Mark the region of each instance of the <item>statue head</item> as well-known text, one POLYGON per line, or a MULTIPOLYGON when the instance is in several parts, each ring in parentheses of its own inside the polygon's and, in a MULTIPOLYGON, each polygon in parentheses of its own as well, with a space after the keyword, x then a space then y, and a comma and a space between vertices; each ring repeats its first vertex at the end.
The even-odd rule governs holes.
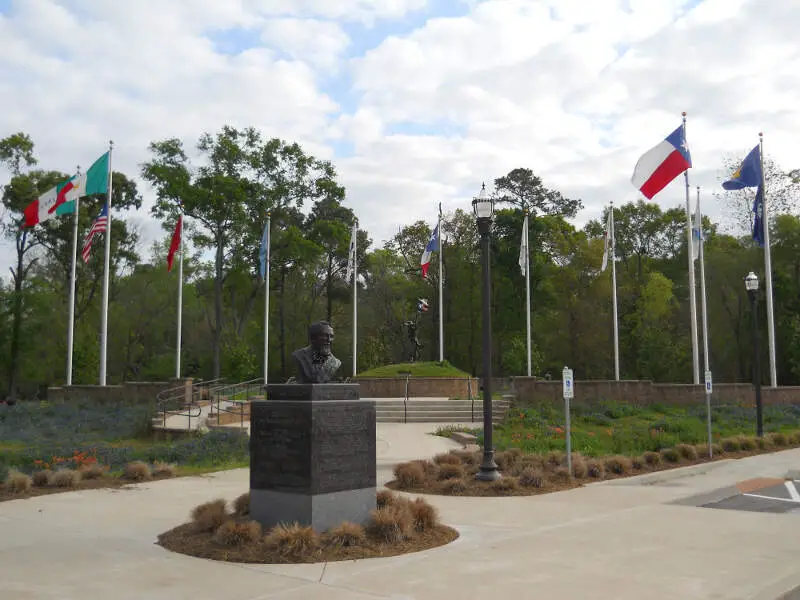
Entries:
POLYGON ((320 355, 326 357, 331 354, 331 345, 334 338, 334 332, 332 326, 326 321, 319 321, 312 324, 309 328, 309 342, 314 351, 320 355))

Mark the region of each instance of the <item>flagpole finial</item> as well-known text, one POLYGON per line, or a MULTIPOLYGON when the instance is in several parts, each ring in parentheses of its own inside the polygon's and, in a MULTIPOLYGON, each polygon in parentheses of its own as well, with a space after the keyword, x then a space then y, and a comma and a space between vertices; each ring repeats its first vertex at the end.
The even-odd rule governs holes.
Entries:
POLYGON ((760 138, 763 138, 763 132, 759 132, 758 134, 760 138))
POLYGON ((682 111, 681 116, 685 119, 687 115, 687 112, 686 111, 682 111))
POLYGON ((113 150, 114 145, 114 141, 113 140, 109 140, 109 149, 112 150, 113 150))

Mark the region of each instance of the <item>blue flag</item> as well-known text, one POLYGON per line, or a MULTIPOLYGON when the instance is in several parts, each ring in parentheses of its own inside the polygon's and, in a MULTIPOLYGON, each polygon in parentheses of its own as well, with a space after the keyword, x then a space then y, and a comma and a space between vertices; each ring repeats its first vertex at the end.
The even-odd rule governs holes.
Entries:
POLYGON ((757 242, 759 246, 763 248, 765 243, 764 238, 763 200, 763 186, 759 185, 753 205, 753 209, 754 215, 752 235, 753 240, 757 242))
POLYGON ((722 187, 726 190, 739 190, 748 187, 756 187, 761 185, 762 179, 760 148, 757 144, 748 154, 742 162, 739 168, 732 174, 730 179, 722 183, 722 187))
POLYGON ((267 263, 267 250, 270 242, 269 239, 269 220, 268 220, 263 232, 259 253, 260 267, 260 277, 265 280, 267 263))

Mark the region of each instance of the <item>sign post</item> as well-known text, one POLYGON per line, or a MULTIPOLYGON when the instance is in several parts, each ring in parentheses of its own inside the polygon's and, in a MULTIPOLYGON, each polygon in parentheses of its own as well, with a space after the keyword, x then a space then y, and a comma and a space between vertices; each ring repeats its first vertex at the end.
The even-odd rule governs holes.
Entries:
POLYGON ((565 366, 562 373, 563 396, 565 403, 565 435, 566 447, 567 467, 571 478, 572 476, 571 435, 570 408, 570 401, 574 396, 574 386, 573 371, 565 366))
POLYGON ((712 425, 711 398, 713 389, 712 376, 712 372, 709 370, 705 370, 705 391, 707 415, 707 426, 708 448, 708 454, 709 458, 713 458, 713 452, 712 425))

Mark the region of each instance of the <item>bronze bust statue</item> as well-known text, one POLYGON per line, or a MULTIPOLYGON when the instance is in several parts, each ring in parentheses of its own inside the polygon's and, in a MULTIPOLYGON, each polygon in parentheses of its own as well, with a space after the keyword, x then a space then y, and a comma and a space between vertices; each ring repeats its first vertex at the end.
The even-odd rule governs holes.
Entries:
POLYGON ((309 326, 309 345, 293 352, 292 356, 296 366, 296 383, 329 383, 342 363, 331 352, 331 345, 334 338, 334 330, 327 321, 319 321, 309 326))

